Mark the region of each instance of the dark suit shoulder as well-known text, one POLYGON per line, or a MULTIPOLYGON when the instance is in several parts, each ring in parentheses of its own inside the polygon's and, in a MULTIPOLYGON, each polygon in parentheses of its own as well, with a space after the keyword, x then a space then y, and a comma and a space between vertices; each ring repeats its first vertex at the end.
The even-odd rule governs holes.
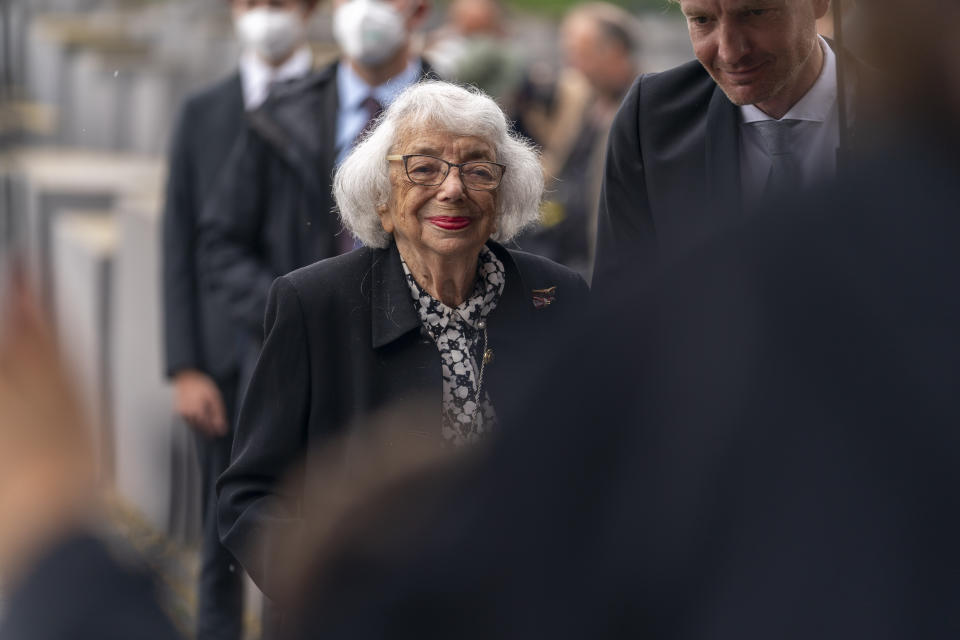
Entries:
POLYGON ((187 96, 180 107, 175 138, 180 138, 180 144, 202 154, 223 147, 214 163, 216 167, 209 167, 211 171, 219 171, 219 165, 225 161, 225 154, 239 132, 244 108, 243 93, 239 72, 235 72, 217 82, 187 96), (219 140, 224 137, 228 145, 210 145, 209 140, 219 140))
MULTIPOLYGON (((320 70, 311 72, 308 76, 273 90, 265 103, 248 115, 249 131, 254 132, 295 164, 308 162, 304 156, 316 155, 325 156, 325 161, 332 162, 333 157, 335 117, 338 109, 337 72, 336 62, 320 70)), ((301 167, 318 175, 327 175, 327 170, 318 171, 316 167, 301 167)))
POLYGON ((303 78, 286 84, 273 90, 267 100, 256 112, 259 116, 268 117, 290 131, 297 131, 303 119, 310 120, 309 116, 318 112, 325 103, 331 92, 336 92, 337 61, 325 67, 312 72, 303 78))
POLYGON ((507 251, 525 280, 548 280, 552 278, 561 280, 582 279, 575 271, 542 256, 518 250, 507 249, 507 251))
POLYGON ((302 298, 314 300, 342 297, 355 297, 361 295, 360 286, 364 279, 369 277, 372 264, 375 256, 387 253, 382 250, 364 247, 341 255, 321 260, 296 270, 281 278, 294 287, 302 298))
POLYGON ((691 107, 708 104, 717 85, 697 59, 662 72, 641 75, 639 79, 641 108, 644 112, 673 112, 686 106, 691 107))
POLYGON ((242 87, 239 72, 235 72, 223 78, 190 94, 183 101, 183 110, 193 112, 206 110, 212 105, 237 97, 242 101, 242 87))
POLYGON ((517 250, 505 250, 516 267, 523 283, 529 290, 557 288, 556 295, 563 298, 575 308, 581 306, 585 303, 589 293, 589 289, 583 278, 576 272, 566 267, 541 256, 517 250))

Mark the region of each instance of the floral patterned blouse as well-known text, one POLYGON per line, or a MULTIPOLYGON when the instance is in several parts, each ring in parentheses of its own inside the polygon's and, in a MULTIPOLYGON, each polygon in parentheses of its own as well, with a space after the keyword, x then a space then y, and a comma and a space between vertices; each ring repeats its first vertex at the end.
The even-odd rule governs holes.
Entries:
POLYGON ((401 261, 413 299, 424 327, 437 346, 441 357, 442 377, 442 435, 445 442, 454 446, 462 446, 477 441, 495 426, 496 415, 486 390, 482 388, 478 406, 477 387, 484 355, 485 341, 483 328, 487 317, 496 307, 505 285, 505 273, 503 263, 485 245, 479 254, 476 283, 472 294, 456 308, 450 307, 433 297, 419 286, 401 256, 401 261))

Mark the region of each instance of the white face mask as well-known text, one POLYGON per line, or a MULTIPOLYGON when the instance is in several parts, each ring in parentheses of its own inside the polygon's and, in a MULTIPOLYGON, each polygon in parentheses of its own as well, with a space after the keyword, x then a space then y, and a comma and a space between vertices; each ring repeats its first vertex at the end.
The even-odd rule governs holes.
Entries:
POLYGON ((346 55, 361 64, 376 65, 384 62, 396 53, 407 40, 406 17, 390 4, 375 0, 349 0, 336 9, 333 16, 333 33, 336 40, 346 55))
POLYGON ((236 33, 244 49, 255 51, 260 57, 269 63, 278 63, 284 59, 306 40, 306 26, 299 12, 268 7, 259 7, 246 11, 235 20, 236 33))

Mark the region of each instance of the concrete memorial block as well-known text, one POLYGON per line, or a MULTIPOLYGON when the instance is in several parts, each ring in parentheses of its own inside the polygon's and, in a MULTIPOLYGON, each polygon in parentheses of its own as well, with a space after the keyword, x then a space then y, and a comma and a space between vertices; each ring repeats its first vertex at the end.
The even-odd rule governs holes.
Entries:
POLYGON ((14 249, 15 241, 15 231, 14 208, 14 184, 12 178, 7 172, 0 170, 0 263, 14 249))
POLYGON ((137 153, 161 155, 165 153, 179 99, 185 92, 184 74, 178 69, 169 65, 154 67, 142 70, 133 76, 131 82, 131 91, 128 101, 129 109, 126 120, 125 149, 137 153))
POLYGON ((135 46, 122 43, 108 45, 89 45, 72 57, 69 67, 70 79, 68 83, 70 93, 66 103, 72 105, 69 111, 63 111, 61 120, 64 138, 67 144, 96 149, 123 151, 132 148, 130 137, 132 114, 131 96, 141 69, 150 68, 151 62, 142 44, 135 46))
POLYGON ((10 154, 10 171, 25 185, 25 206, 18 216, 23 220, 22 243, 45 300, 52 301, 54 284, 50 275, 50 258, 51 228, 56 217, 63 209, 100 211, 111 208, 116 201, 125 194, 141 191, 159 193, 162 188, 164 173, 162 160, 158 158, 51 148, 32 148, 10 154))
POLYGON ((26 82, 26 57, 28 26, 30 18, 30 7, 26 0, 8 0, 5 7, 7 22, 7 31, 3 34, 8 43, 0 53, 0 57, 11 74, 12 84, 16 87, 24 87, 26 82))
POLYGON ((111 273, 117 238, 115 224, 109 212, 84 212, 73 214, 66 210, 55 220, 52 237, 53 277, 57 284, 54 302, 56 329, 88 412, 93 430, 94 450, 101 476, 108 481, 113 475, 114 453, 110 411, 110 338, 111 273))
MULTIPOLYGON (((61 118, 61 141, 76 144, 84 141, 79 138, 87 127, 89 108, 104 104, 112 104, 111 100, 96 102, 88 106, 87 96, 103 96, 106 85, 96 76, 99 69, 113 65, 110 73, 120 67, 116 60, 123 60, 126 56, 139 55, 144 61, 149 53, 148 44, 134 40, 127 32, 122 19, 113 13, 101 11, 75 14, 61 13, 37 15, 31 23, 27 60, 27 80, 28 92, 33 99, 57 107, 61 118)), ((107 109, 90 127, 102 137, 106 133, 100 130, 101 123, 115 118, 115 111, 107 109)))
POLYGON ((60 20, 42 16, 34 19, 30 22, 26 44, 26 82, 30 97, 37 101, 59 106, 63 104, 66 88, 66 60, 71 54, 69 45, 63 36, 60 20))
POLYGON ((95 149, 106 149, 113 150, 117 148, 118 124, 123 116, 120 103, 122 99, 118 94, 119 83, 108 82, 100 55, 87 49, 77 52, 71 59, 67 69, 69 74, 67 104, 71 105, 69 109, 64 109, 61 114, 62 138, 64 145, 79 146, 95 149))
POLYGON ((173 418, 171 389, 163 374, 161 309, 160 197, 155 193, 123 199, 116 209, 119 240, 113 279, 114 302, 112 312, 113 340, 112 357, 113 421, 116 437, 116 485, 118 493, 142 512, 156 528, 180 541, 195 536, 199 526, 199 480, 192 440, 181 422, 173 418))
MULTIPOLYGON (((27 189, 25 180, 19 175, 10 171, 5 167, 3 174, 4 192, 4 198, 0 202, 0 218, 4 219, 6 241, 5 250, 11 254, 16 253, 20 255, 25 254, 26 248, 25 216, 27 196, 27 189)), ((0 165, 4 165, 6 161, 0 161, 0 165)))

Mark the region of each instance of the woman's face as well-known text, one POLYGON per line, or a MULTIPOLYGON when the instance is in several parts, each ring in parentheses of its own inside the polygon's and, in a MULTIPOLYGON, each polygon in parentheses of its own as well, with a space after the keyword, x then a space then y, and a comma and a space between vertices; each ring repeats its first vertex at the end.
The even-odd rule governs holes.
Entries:
MULTIPOLYGON (((497 227, 497 192, 466 189, 460 177, 460 168, 451 167, 445 180, 439 186, 423 186, 412 183, 407 177, 403 161, 392 161, 390 169, 392 192, 386 208, 379 213, 384 230, 393 235, 399 246, 406 253, 413 251, 419 257, 428 258, 430 254, 446 257, 475 257, 497 227)), ((419 130, 401 136, 401 142, 393 152, 397 155, 420 154, 432 156, 454 163, 473 161, 496 161, 493 146, 479 137, 454 135, 448 132, 419 130)))

